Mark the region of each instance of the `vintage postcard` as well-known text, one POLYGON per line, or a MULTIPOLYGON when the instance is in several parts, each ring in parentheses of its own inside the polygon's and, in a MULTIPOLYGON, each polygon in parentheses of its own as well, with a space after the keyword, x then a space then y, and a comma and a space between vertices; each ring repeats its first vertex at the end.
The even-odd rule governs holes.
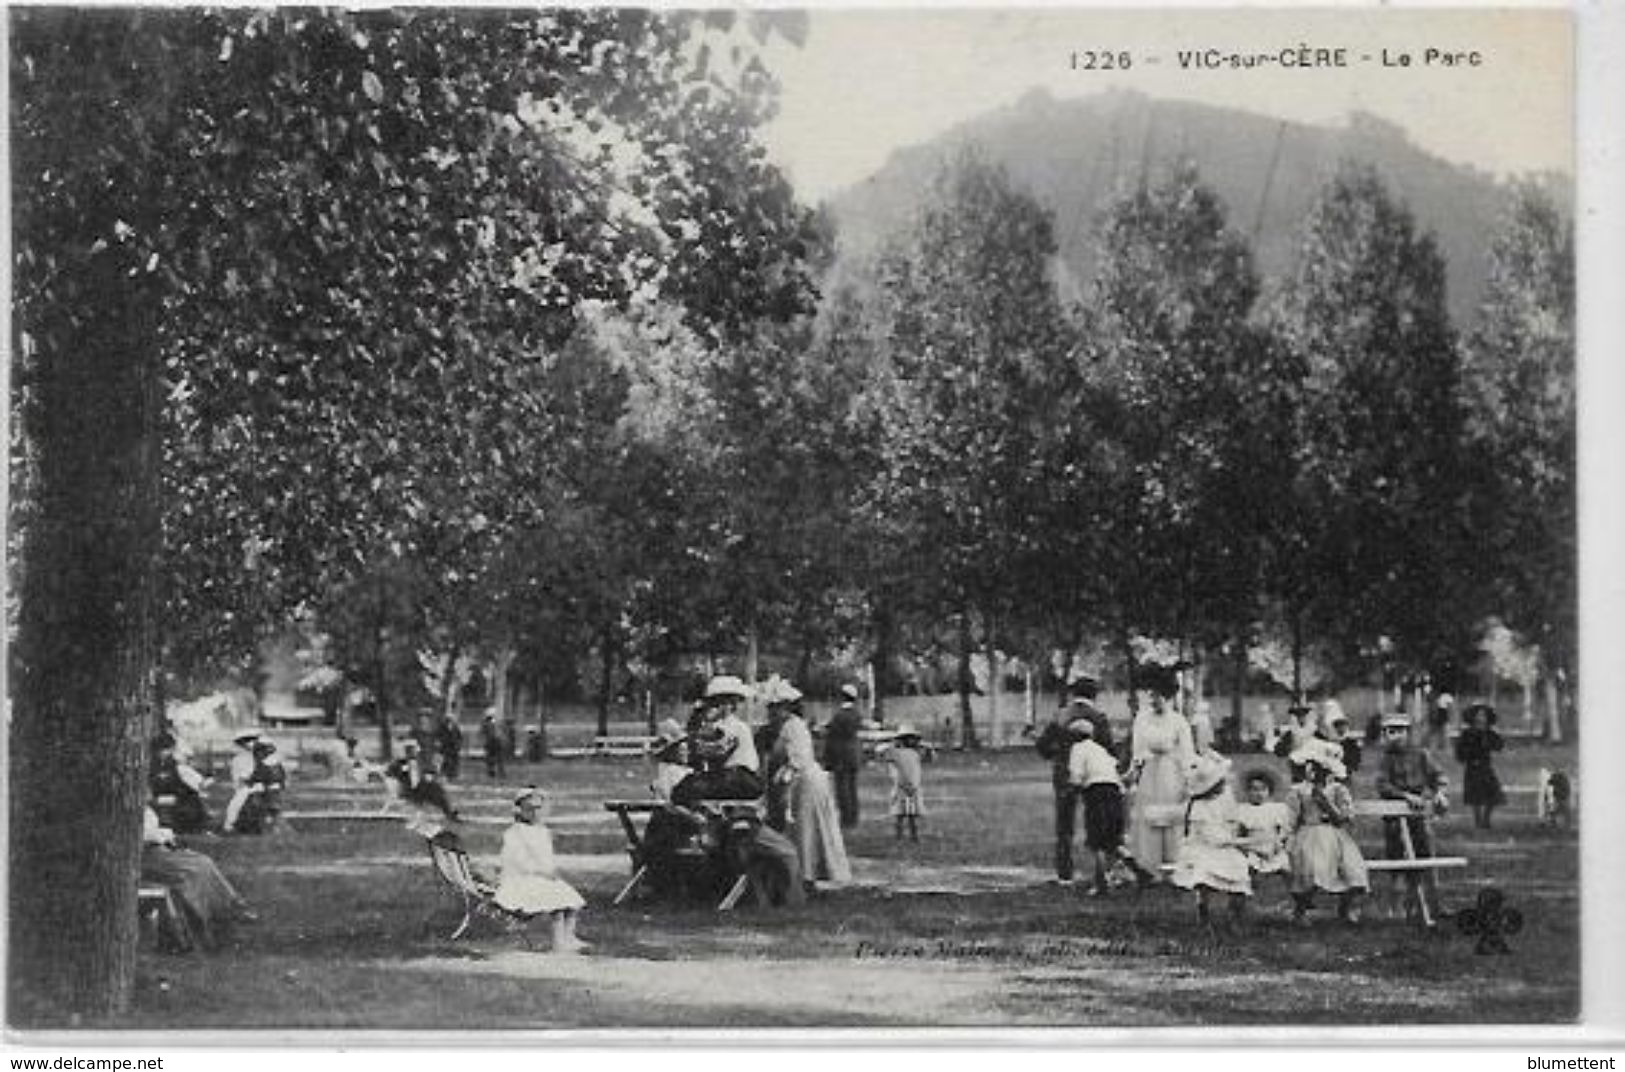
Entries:
POLYGON ((1443 1041, 1601 1025, 1594 946, 1618 932, 1581 899, 1606 862, 1581 835, 1609 811, 1612 771, 1580 759, 1604 732, 1581 684, 1581 434, 1579 21, 1567 7, 1066 8, 10 8, 9 952, 5 1010, 12 1042, 130 1032, 182 1045, 292 1038, 475 1040, 814 1029, 1139 1032, 1308 1030, 1326 1040, 1404 1026, 1443 1041))

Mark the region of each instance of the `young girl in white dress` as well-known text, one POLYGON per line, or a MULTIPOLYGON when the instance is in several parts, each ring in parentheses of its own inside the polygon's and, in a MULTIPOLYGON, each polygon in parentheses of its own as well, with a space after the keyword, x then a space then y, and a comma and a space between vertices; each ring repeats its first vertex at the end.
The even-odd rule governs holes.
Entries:
POLYGON ((1353 798, 1343 779, 1347 775, 1336 746, 1322 740, 1297 751, 1289 761, 1303 766, 1307 780, 1290 788, 1287 803, 1293 834, 1290 850, 1295 923, 1304 925, 1316 891, 1325 891, 1339 896, 1339 917, 1351 924, 1360 922, 1360 900, 1368 888, 1368 872, 1363 856, 1348 829, 1353 819, 1353 798))
POLYGON ((1252 891, 1248 861, 1239 844, 1236 819, 1237 806, 1228 784, 1230 761, 1212 751, 1199 756, 1187 780, 1191 795, 1185 810, 1180 854, 1169 879, 1174 885, 1198 892, 1198 915, 1204 923, 1211 922, 1210 904, 1219 895, 1227 897, 1232 918, 1239 918, 1252 891))
POLYGON ((552 921, 552 948, 555 953, 576 953, 588 948, 576 935, 577 916, 585 903, 575 889, 558 877, 550 833, 545 825, 549 805, 547 797, 539 788, 528 787, 515 798, 515 822, 504 834, 500 860, 501 873, 495 897, 496 904, 511 911, 536 915, 547 913, 552 921))
POLYGON ((1291 869, 1288 846, 1292 830, 1290 815, 1286 803, 1272 799, 1276 784, 1271 772, 1257 769, 1248 775, 1245 782, 1246 801, 1236 808, 1240 846, 1247 857, 1251 872, 1255 877, 1278 874, 1289 875, 1291 869))
POLYGON ((911 725, 905 723, 900 727, 886 756, 892 779, 890 810, 895 822, 896 841, 902 840, 906 824, 911 841, 918 843, 918 821, 924 814, 922 795, 923 774, 920 749, 921 738, 911 725))

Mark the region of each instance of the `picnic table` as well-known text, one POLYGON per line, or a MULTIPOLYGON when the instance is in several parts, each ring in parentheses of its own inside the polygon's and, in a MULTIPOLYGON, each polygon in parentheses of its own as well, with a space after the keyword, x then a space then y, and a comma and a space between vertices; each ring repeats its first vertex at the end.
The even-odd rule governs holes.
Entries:
MULTIPOLYGON (((702 800, 687 808, 681 808, 662 801, 650 799, 633 800, 620 799, 603 802, 605 809, 617 816, 625 836, 632 869, 632 876, 611 902, 619 906, 648 878, 650 865, 646 850, 646 835, 650 819, 655 813, 669 810, 701 814, 726 822, 739 818, 763 819, 764 807, 759 801, 735 800, 702 800), (644 816, 640 828, 637 816, 644 816)), ((718 911, 728 911, 735 907, 749 887, 749 875, 738 872, 728 891, 716 907, 718 911)), ((721 859, 696 845, 683 845, 674 850, 675 857, 696 862, 721 859)))

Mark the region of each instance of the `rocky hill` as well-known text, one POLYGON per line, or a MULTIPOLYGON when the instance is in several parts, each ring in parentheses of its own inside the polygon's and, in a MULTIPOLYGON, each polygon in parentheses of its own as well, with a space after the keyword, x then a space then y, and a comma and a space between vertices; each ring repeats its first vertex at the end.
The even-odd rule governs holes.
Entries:
MULTIPOLYGON (((1080 99, 1058 100, 1043 90, 1033 90, 1015 104, 968 121, 930 143, 897 151, 873 177, 836 195, 828 205, 840 229, 843 254, 861 256, 874 250, 890 230, 909 218, 946 157, 959 146, 975 142, 1054 213, 1064 289, 1076 294, 1094 272, 1096 211, 1113 194, 1187 156, 1228 205, 1232 227, 1252 236, 1260 268, 1267 278, 1279 278, 1289 266, 1299 226, 1318 189, 1343 158, 1372 164, 1410 207, 1422 227, 1434 233, 1448 262, 1450 310, 1458 326, 1470 325, 1484 284, 1487 246, 1507 190, 1493 175, 1436 158, 1411 143, 1402 129, 1378 118, 1357 114, 1344 126, 1318 126, 1286 121, 1242 111, 1115 91, 1080 99)), ((1572 187, 1566 176, 1544 176, 1562 206, 1572 205, 1572 187)))

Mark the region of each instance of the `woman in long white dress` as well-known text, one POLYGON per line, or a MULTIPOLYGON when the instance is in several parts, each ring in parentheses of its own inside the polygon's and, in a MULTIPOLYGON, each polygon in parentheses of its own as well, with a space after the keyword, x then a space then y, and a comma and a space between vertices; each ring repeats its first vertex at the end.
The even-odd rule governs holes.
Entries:
POLYGON ((811 733, 797 705, 802 693, 787 682, 778 682, 766 692, 770 708, 781 706, 788 712, 774 746, 778 776, 788 784, 788 803, 789 835, 796 846, 805 881, 851 882, 852 870, 845 848, 829 774, 818 762, 811 733))
POLYGON ((577 917, 585 902, 576 890, 558 876, 550 832, 544 824, 549 805, 545 793, 530 786, 515 798, 515 822, 504 834, 500 860, 501 874, 494 900, 499 906, 514 912, 534 915, 549 914, 552 924, 552 948, 555 953, 579 953, 588 946, 576 936, 577 917))
POLYGON ((1129 847, 1143 880, 1158 875, 1162 865, 1179 861, 1187 774, 1195 759, 1189 722, 1175 710, 1172 700, 1179 690, 1175 672, 1156 667, 1146 683, 1151 694, 1151 706, 1137 715, 1132 728, 1132 758, 1127 780, 1133 789, 1129 828, 1129 847))

